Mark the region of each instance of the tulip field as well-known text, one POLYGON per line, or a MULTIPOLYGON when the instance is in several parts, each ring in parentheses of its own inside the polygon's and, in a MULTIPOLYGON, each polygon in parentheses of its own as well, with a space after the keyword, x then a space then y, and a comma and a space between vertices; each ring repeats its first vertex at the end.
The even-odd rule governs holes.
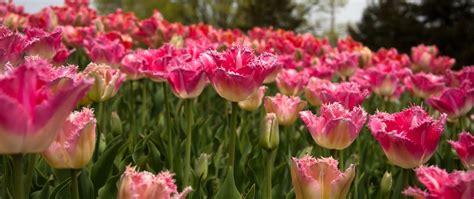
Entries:
POLYGON ((65 0, 65 5, 47 7, 36 13, 26 13, 21 6, 2 1, 0 5, 0 148, 0 198, 27 199, 59 198, 180 199, 188 198, 247 199, 293 198, 302 199, 385 198, 474 199, 474 164, 474 112, 474 66, 464 66, 458 72, 451 69, 456 63, 455 59, 444 55, 432 44, 415 45, 407 55, 393 48, 371 49, 348 37, 331 44, 327 39, 280 29, 256 27, 246 32, 235 29, 223 29, 204 24, 187 25, 169 22, 157 10, 150 18, 140 19, 131 13, 120 10, 100 16, 87 0, 65 0))

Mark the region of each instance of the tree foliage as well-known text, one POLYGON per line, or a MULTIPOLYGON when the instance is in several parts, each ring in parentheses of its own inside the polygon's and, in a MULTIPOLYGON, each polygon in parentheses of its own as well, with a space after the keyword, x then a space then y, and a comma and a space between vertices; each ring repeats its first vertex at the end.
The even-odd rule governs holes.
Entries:
POLYGON ((421 43, 438 45, 441 53, 456 58, 456 67, 474 63, 474 24, 474 1, 470 0, 450 0, 452 1, 438 0, 404 1, 399 0, 381 0, 365 9, 362 20, 356 27, 350 27, 349 32, 354 39, 362 42, 373 49, 384 47, 394 47, 404 52, 410 52, 411 47, 421 43))

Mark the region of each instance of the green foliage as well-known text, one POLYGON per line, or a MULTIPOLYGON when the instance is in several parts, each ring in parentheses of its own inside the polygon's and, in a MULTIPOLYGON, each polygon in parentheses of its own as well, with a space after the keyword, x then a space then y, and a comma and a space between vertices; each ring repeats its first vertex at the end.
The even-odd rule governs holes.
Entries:
POLYGON ((456 67, 458 68, 464 65, 474 63, 474 35, 471 33, 474 32, 474 2, 470 0, 454 0, 450 1, 440 0, 424 0, 418 3, 413 3, 413 1, 392 0, 380 0, 379 2, 368 7, 364 12, 362 20, 356 27, 349 28, 350 35, 356 40, 360 41, 372 49, 375 50, 381 47, 393 47, 403 52, 410 52, 411 47, 421 43, 438 45, 441 53, 456 58, 456 67))
POLYGON ((291 29, 295 29, 305 24, 306 21, 305 16, 312 4, 303 4, 297 3, 293 0, 173 0, 159 0, 155 1, 143 0, 96 0, 95 3, 100 13, 106 13, 113 12, 116 8, 121 8, 126 11, 133 11, 139 18, 145 18, 152 15, 154 9, 158 9, 165 18, 173 22, 180 22, 186 24, 198 23, 201 22, 224 28, 238 28, 246 30, 256 26, 265 27, 272 26, 276 28, 291 29))

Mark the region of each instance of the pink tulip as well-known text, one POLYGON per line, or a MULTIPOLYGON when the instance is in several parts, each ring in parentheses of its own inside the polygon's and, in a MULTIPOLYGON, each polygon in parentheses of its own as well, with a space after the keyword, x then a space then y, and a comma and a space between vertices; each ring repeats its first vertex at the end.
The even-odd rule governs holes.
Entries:
POLYGON ((425 167, 427 166, 421 166, 415 170, 418 180, 427 188, 429 192, 423 191, 416 187, 410 187, 405 190, 403 194, 419 199, 469 199, 474 198, 474 171, 455 171, 451 173, 447 173, 444 169, 441 169, 435 166, 425 167))
POLYGON ((343 173, 338 168, 338 161, 332 158, 333 157, 316 159, 310 156, 305 156, 299 159, 292 157, 291 172, 292 181, 294 188, 296 199, 309 199, 316 198, 327 199, 346 198, 349 192, 353 180, 355 176, 355 166, 351 164, 343 173))
POLYGON ((329 57, 326 57, 325 61, 324 59, 325 64, 337 71, 338 74, 342 77, 347 78, 351 76, 357 71, 359 64, 359 55, 356 53, 351 53, 346 51, 342 51, 344 52, 336 53, 329 57))
POLYGON ((0 135, 2 138, 0 141, 0 154, 37 153, 45 151, 54 139, 66 120, 68 115, 73 109, 79 99, 83 97, 91 85, 91 81, 76 77, 71 77, 66 74, 67 70, 57 69, 53 69, 45 60, 28 60, 17 68, 7 73, 0 77, 0 135))
POLYGON ((367 89, 363 89, 360 85, 354 82, 332 83, 330 82, 312 78, 308 84, 305 90, 306 96, 310 102, 313 101, 312 105, 318 105, 319 101, 322 104, 337 102, 341 103, 345 108, 351 109, 356 106, 360 106, 368 95, 369 95, 369 91, 367 89))
POLYGON ((49 32, 53 31, 58 25, 58 18, 56 14, 53 9, 54 8, 49 7, 45 7, 47 8, 44 8, 40 11, 36 13, 29 16, 28 19, 28 26, 30 27, 39 28, 49 32))
POLYGON ((107 35, 100 35, 100 36, 86 40, 85 46, 85 50, 87 54, 92 61, 96 63, 105 64, 114 66, 119 65, 121 61, 126 52, 125 46, 121 43, 120 39, 107 37, 107 35))
POLYGON ((27 55, 35 55, 47 60, 53 61, 60 64, 66 61, 70 53, 66 47, 62 44, 61 39, 62 39, 61 32, 59 29, 51 33, 48 33, 40 29, 34 28, 25 28, 25 34, 27 38, 28 42, 25 47, 25 51, 27 55))
POLYGON ((301 71, 299 72, 293 69, 284 69, 280 71, 276 77, 276 84, 280 92, 284 94, 285 95, 292 95, 297 96, 301 94, 308 81, 309 76, 305 71, 301 71))
POLYGON ((148 78, 156 82, 163 82, 167 80, 167 78, 170 66, 170 63, 175 56, 177 56, 177 51, 175 47, 170 44, 166 44, 156 50, 149 50, 148 54, 142 54, 145 55, 144 60, 147 60, 140 66, 142 67, 137 70, 148 78), (151 56, 152 57, 146 57, 151 56))
POLYGON ((296 96, 292 96, 288 97, 279 93, 273 97, 265 97, 264 104, 265 109, 267 113, 275 113, 278 119, 280 125, 286 126, 290 126, 295 122, 298 117, 298 113, 304 109, 308 102, 302 100, 296 96))
POLYGON ((243 101, 239 101, 238 104, 241 109, 248 111, 254 111, 258 109, 262 103, 263 99, 264 96, 267 89, 267 87, 265 86, 260 86, 257 92, 256 92, 250 96, 250 97, 243 101))
POLYGON ((168 77, 168 81, 174 94, 178 97, 183 99, 190 98, 195 98, 199 96, 202 92, 205 87, 208 83, 204 70, 201 64, 198 60, 194 60, 190 61, 186 61, 178 63, 169 70, 168 77))
POLYGON ((105 101, 115 96, 126 76, 118 70, 107 65, 103 64, 90 63, 86 68, 83 73, 85 75, 90 77, 94 79, 94 82, 91 88, 88 92, 86 96, 83 100, 96 102, 100 102, 105 101))
POLYGON ((219 53, 215 51, 209 51, 201 55, 201 61, 206 71, 206 73, 212 85, 218 94, 227 100, 235 102, 242 101, 246 99, 255 92, 256 92, 263 81, 274 69, 277 62, 276 58, 272 54, 264 53, 257 57, 254 54, 253 50, 240 46, 234 46, 224 51, 226 52, 219 53))
POLYGON ((46 160, 51 167, 60 169, 71 168, 79 169, 87 165, 87 164, 91 159, 94 151, 96 139, 95 129, 96 127, 96 120, 91 109, 83 108, 82 112, 74 112, 70 114, 61 130, 48 148, 43 154, 44 159, 46 160))
POLYGON ((411 52, 411 58, 413 62, 413 66, 412 67, 414 71, 427 70, 431 64, 431 60, 435 58, 437 56, 438 52, 438 48, 435 46, 426 46, 422 44, 415 47, 412 47, 411 52))
POLYGON ((442 114, 438 120, 433 120, 421 107, 415 106, 401 112, 390 114, 382 112, 379 112, 369 118, 369 128, 372 132, 372 134, 380 144, 385 154, 391 163, 397 166, 408 169, 416 167, 421 165, 428 161, 435 151, 442 133, 444 129, 444 125, 446 120, 446 115, 442 114))
POLYGON ((436 58, 431 60, 431 62, 429 66, 429 70, 428 71, 435 74, 443 74, 450 70, 455 63, 455 59, 452 58, 447 56, 440 56, 436 58))
POLYGON ((351 80, 356 82, 363 86, 371 88, 372 92, 380 96, 388 98, 396 98, 403 92, 404 88, 401 83, 402 81, 408 73, 408 71, 396 64, 380 64, 373 67, 369 68, 364 71, 362 70, 358 72, 353 76, 351 80))
POLYGON ((2 67, 9 61, 12 65, 16 65, 23 61, 22 57, 23 55, 24 49, 27 44, 27 40, 25 36, 17 32, 13 32, 7 28, 6 27, 0 26, 0 71, 2 71, 2 67))
POLYGON ((76 8, 85 7, 89 6, 90 2, 89 0, 65 0, 64 2, 66 6, 72 7, 76 8))
POLYGON ((352 143, 358 136, 367 119, 367 113, 359 106, 355 107, 351 110, 346 109, 344 106, 336 102, 331 104, 324 104, 320 110, 320 117, 315 116, 311 111, 304 111, 300 112, 300 116, 308 129, 315 142, 322 147, 329 149, 334 149, 341 150, 346 148, 352 144, 352 143))
POLYGON ((425 99, 438 94, 444 89, 445 85, 444 79, 443 77, 434 75, 427 73, 420 72, 420 73, 415 74, 411 74, 411 75, 405 78, 405 86, 416 96, 425 99))
POLYGON ((455 149, 457 154, 461 160, 464 166, 469 169, 473 169, 474 167, 474 136, 467 132, 463 132, 458 135, 459 137, 458 141, 453 141, 451 140, 447 142, 455 149))
POLYGON ((120 181, 119 190, 117 198, 120 199, 182 199, 186 198, 188 194, 192 191, 192 187, 186 187, 182 193, 178 192, 173 178, 173 174, 167 171, 160 172, 159 174, 155 175, 147 171, 137 172, 134 167, 128 166, 126 170, 122 176, 120 181))
POLYGON ((451 120, 453 120, 465 115, 470 111, 473 106, 474 100, 474 88, 469 88, 469 86, 464 86, 461 88, 448 88, 441 92, 440 96, 434 96, 430 97, 427 101, 428 104, 440 112, 446 113, 451 120))
POLYGON ((140 79, 146 76, 141 71, 142 68, 149 68, 153 63, 155 58, 155 54, 157 54, 157 50, 151 49, 153 50, 136 50, 136 51, 125 56, 124 57, 121 62, 120 70, 127 75, 127 79, 134 80, 140 79))

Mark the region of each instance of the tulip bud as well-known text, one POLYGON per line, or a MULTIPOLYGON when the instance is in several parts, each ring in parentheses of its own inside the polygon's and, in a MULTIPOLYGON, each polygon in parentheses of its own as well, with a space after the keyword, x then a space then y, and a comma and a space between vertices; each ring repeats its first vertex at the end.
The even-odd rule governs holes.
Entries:
POLYGON ((112 128, 112 132, 116 133, 117 134, 121 134, 123 132, 122 129, 122 122, 118 114, 115 111, 111 113, 111 117, 110 124, 112 128))
POLYGON ((272 150, 276 148, 278 146, 279 142, 279 128, 278 121, 277 117, 275 113, 267 113, 263 121, 262 126, 261 132, 260 141, 261 146, 268 150, 272 150))
POLYGON ((392 176, 390 172, 385 172, 381 181, 381 189, 382 193, 389 193, 391 191, 393 179, 392 180, 392 176))
POLYGON ((97 102, 101 102, 107 100, 116 95, 119 89, 121 84, 125 80, 125 75, 121 73, 118 69, 115 69, 109 66, 104 64, 100 64, 90 63, 84 71, 86 75, 94 79, 94 84, 87 94, 87 99, 91 101, 97 102))
POLYGON ((210 156, 209 154, 203 153, 202 153, 199 158, 195 161, 195 168, 194 166, 195 176, 198 178, 204 179, 207 177, 208 169, 208 160, 210 156))
POLYGON ((85 108, 80 112, 74 112, 70 115, 61 131, 53 142, 45 152, 43 152, 43 156, 50 166, 54 168, 73 168, 78 169, 84 167, 91 159, 95 147, 96 137, 95 126, 96 128, 96 120, 91 109, 85 108))
POLYGON ((264 96, 267 89, 267 87, 265 86, 261 86, 257 91, 244 101, 239 101, 238 104, 241 109, 248 111, 254 111, 258 109, 262 103, 262 100, 264 96))

